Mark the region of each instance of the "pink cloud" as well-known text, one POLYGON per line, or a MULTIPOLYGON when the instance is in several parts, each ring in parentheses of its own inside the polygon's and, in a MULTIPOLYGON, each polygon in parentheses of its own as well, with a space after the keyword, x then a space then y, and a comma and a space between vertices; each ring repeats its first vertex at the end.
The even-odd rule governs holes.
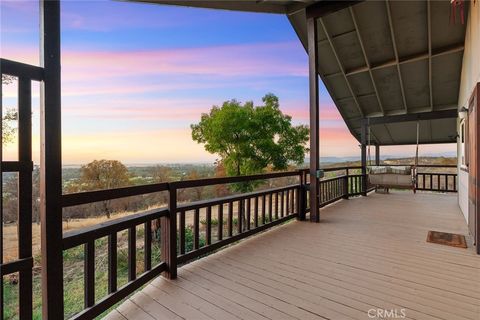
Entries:
MULTIPOLYGON (((169 49, 160 49, 145 51, 75 51, 66 49, 62 51, 62 82, 64 95, 83 95, 133 93, 137 93, 186 88, 202 88, 223 87, 227 85, 236 86, 240 84, 261 87, 263 83, 258 78, 264 76, 270 77, 281 76, 307 76, 306 61, 293 61, 289 57, 289 53, 298 50, 298 44, 294 42, 283 42, 283 43, 249 44, 195 48, 169 49), (199 76, 203 77, 206 81, 198 81, 199 76)), ((38 65, 38 49, 29 47, 7 47, 2 49, 2 56, 5 58, 38 65)))
MULTIPOLYGON (((309 102, 306 100, 284 100, 280 99, 280 103, 282 111, 286 114, 290 115, 294 120, 300 120, 308 122, 310 117, 309 110, 309 102)), ((320 103, 319 109, 320 115, 319 113, 320 122, 334 123, 337 121, 344 121, 333 102, 328 103, 320 103)))
POLYGON ((120 100, 109 100, 107 105, 100 102, 76 104, 71 104, 65 110, 68 115, 89 118, 109 119, 152 120, 194 120, 199 119, 201 113, 207 112, 215 102, 207 99, 162 99, 148 100, 126 99, 120 100), (101 109, 97 106, 101 104, 101 109))
POLYGON ((144 75, 169 74, 185 74, 218 75, 230 77, 235 76, 257 75, 261 74, 274 76, 278 75, 307 76, 306 64, 302 62, 288 62, 288 53, 298 49, 298 44, 294 42, 287 42, 283 43, 250 44, 223 46, 217 46, 197 48, 165 49, 129 51, 63 51, 62 62, 66 77, 72 72, 72 78, 79 80, 88 80, 100 77, 122 77, 144 75))
MULTIPOLYGON (((100 78, 137 76, 141 75, 182 74, 219 75, 226 76, 265 75, 274 76, 282 75, 299 76, 307 76, 307 64, 302 62, 289 61, 287 53, 298 50, 298 43, 294 42, 282 42, 284 43, 248 44, 194 48, 143 50, 133 51, 116 51, 62 50, 62 66, 65 79, 86 80, 92 80, 100 78)), ((35 48, 15 47, 17 48, 3 48, 2 55, 6 58, 31 62, 39 61, 35 48)))

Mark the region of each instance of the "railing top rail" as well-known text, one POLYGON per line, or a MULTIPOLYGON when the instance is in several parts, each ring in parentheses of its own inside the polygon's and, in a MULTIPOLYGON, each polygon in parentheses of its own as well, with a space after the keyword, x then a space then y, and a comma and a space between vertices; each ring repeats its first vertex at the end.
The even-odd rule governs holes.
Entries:
POLYGON ((152 184, 128 187, 112 189, 66 194, 62 195, 62 207, 67 207, 74 206, 96 202, 109 200, 138 195, 153 193, 158 192, 165 191, 169 190, 169 183, 159 183, 157 184, 152 184))
POLYGON ((296 170, 297 171, 291 171, 277 172, 261 174, 241 176, 229 177, 218 177, 201 179, 195 180, 191 180, 175 181, 170 183, 171 188, 179 189, 196 187, 213 185, 235 183, 251 181, 287 177, 298 176, 300 171, 296 170))
MULTIPOLYGON (((434 164, 430 165, 418 165, 415 167, 420 168, 457 168, 457 165, 453 165, 447 164, 449 165, 437 165, 434 164)), ((413 164, 382 164, 379 166, 416 166, 413 164)))
MULTIPOLYGON (((360 169, 363 167, 359 166, 344 166, 342 167, 337 167, 321 168, 321 170, 323 170, 325 172, 339 171, 349 169, 360 169)), ((304 172, 309 172, 309 169, 307 168, 304 168, 299 170, 299 171, 304 172)))
POLYGON ((91 203, 139 195, 164 191, 172 189, 179 189, 196 187, 213 185, 234 183, 250 181, 271 179, 276 178, 298 176, 300 172, 298 171, 288 171, 284 172, 278 172, 254 175, 230 177, 220 177, 191 180, 187 180, 161 183, 127 187, 104 190, 82 192, 62 195, 62 207, 68 207, 91 203))
POLYGON ((89 241, 95 240, 109 235, 113 233, 128 229, 130 227, 134 226, 166 216, 169 212, 167 208, 158 208, 130 215, 120 218, 108 221, 84 228, 67 232, 63 236, 63 248, 64 250, 87 243, 89 241))
POLYGON ((177 212, 193 210, 193 209, 216 205, 244 199, 252 198, 256 196, 260 196, 273 193, 278 192, 294 189, 299 187, 299 184, 292 184, 281 187, 255 191, 251 192, 238 194, 229 196, 210 199, 192 202, 181 204, 177 206, 177 212))

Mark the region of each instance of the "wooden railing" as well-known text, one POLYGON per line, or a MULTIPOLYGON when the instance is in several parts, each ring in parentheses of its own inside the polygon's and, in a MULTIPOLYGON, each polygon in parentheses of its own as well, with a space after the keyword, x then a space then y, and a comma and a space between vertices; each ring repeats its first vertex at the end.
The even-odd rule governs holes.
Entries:
POLYGON ((418 166, 416 177, 416 189, 421 190, 439 192, 457 192, 457 165, 449 165, 429 166, 423 165, 425 166, 418 166), (432 171, 434 172, 429 172, 428 170, 432 171), (449 172, 445 172, 448 170, 449 172))
MULTIPOLYGON (((375 188, 368 186, 365 192, 364 187, 365 176, 359 173, 361 170, 361 166, 352 166, 350 167, 345 167, 327 168, 323 169, 325 175, 331 173, 335 175, 332 177, 323 178, 320 180, 319 197, 320 208, 326 206, 342 199, 347 199, 354 196, 363 195, 375 188), (351 174, 352 170, 356 173, 351 174)), ((306 212, 310 211, 308 198, 310 197, 308 175, 308 169, 303 170, 305 185, 306 192, 302 198, 304 202, 303 206, 306 212)))
MULTIPOLYGON (((155 277, 162 273, 169 278, 175 278, 178 266, 212 252, 220 248, 294 218, 304 220, 309 210, 309 177, 308 170, 292 171, 249 176, 215 178, 165 183, 63 195, 61 200, 63 208, 83 205, 96 202, 155 193, 168 193, 168 206, 134 214, 79 230, 64 233, 62 246, 64 251, 81 246, 83 251, 84 275, 84 309, 71 318, 76 319, 91 319, 101 314, 155 277), (184 189, 217 185, 264 181, 278 178, 287 178, 284 186, 275 188, 188 203, 178 203, 177 198, 178 192, 184 189), (97 247, 95 242, 106 237, 108 291, 105 296, 96 297, 95 268, 97 247), (119 233, 127 232, 126 250, 127 254, 127 282, 120 286, 118 273, 119 233), (161 257, 154 262, 152 258, 152 245, 160 246, 161 257), (137 241, 137 234, 143 227, 143 249, 137 241), (143 250, 143 261, 139 264, 137 260, 138 249, 143 250), (160 235, 157 240, 155 234, 160 235)), ((322 207, 353 196, 364 195, 373 188, 366 183, 367 176, 360 174, 361 167, 342 167, 325 169, 327 177, 320 180, 319 202, 322 207)), ((417 180, 421 190, 442 191, 441 182, 437 188, 432 184, 426 186, 417 180)), ((426 182, 424 177, 437 175, 450 177, 454 174, 428 173, 420 172, 421 181, 426 182)), ((2 265, 2 274, 10 272, 6 265, 2 265)))
MULTIPOLYGON (((4 277, 17 273, 19 286, 18 293, 18 315, 20 319, 32 319, 32 283, 33 275, 32 271, 34 263, 32 252, 32 173, 33 169, 32 154, 32 82, 44 81, 43 68, 5 59, 0 59, 0 74, 12 76, 16 78, 18 90, 18 161, 3 161, 3 156, 0 150, 0 193, 3 193, 3 172, 18 172, 18 193, 17 220, 18 234, 17 238, 18 254, 17 259, 10 261, 4 261, 3 204, 3 196, 0 200, 0 243, 0 277, 2 281, 0 285, 0 319, 3 319, 4 307, 4 277)), ((2 104, 0 100, 0 115, 3 111, 2 104)), ((2 146, 3 135, 1 135, 0 146, 2 146)), ((0 87, 0 98, 2 92, 0 87)))
MULTIPOLYGON (((415 186, 416 190, 424 191, 441 192, 458 192, 457 185, 457 165, 418 165, 416 170, 415 177, 415 186)), ((391 166, 396 166, 394 165, 388 165, 391 166)))
POLYGON ((302 171, 293 171, 260 175, 184 181, 64 195, 62 199, 63 207, 67 207, 156 192, 168 192, 169 198, 168 207, 147 211, 75 231, 65 233, 63 237, 63 249, 67 250, 79 246, 83 246, 84 254, 84 310, 73 316, 73 319, 90 319, 97 316, 161 273, 170 278, 176 278, 177 266, 214 251, 222 247, 297 217, 302 220, 304 215, 300 214, 302 200, 302 171), (297 183, 277 188, 183 204, 177 202, 177 192, 182 189, 213 185, 238 183, 287 177, 299 178, 297 183), (95 297, 95 241, 108 236, 108 294, 104 297, 95 297), (125 230, 128 232, 127 248, 128 256, 128 283, 117 289, 117 252, 118 248, 117 234, 125 230), (152 228, 156 228, 158 221, 160 226, 161 261, 152 267, 152 228), (136 254, 137 248, 136 226, 143 226, 144 257, 142 273, 138 275, 136 254), (191 236, 192 243, 187 243, 187 235, 191 236))
MULTIPOLYGON (((91 319, 97 316, 163 272, 168 268, 167 263, 162 261, 152 267, 152 222, 169 217, 169 212, 167 208, 161 208, 131 215, 63 234, 63 251, 79 246, 84 246, 84 310, 73 317, 77 319, 91 319), (108 295, 97 300, 95 296, 95 251, 96 247, 95 241, 104 237, 108 237, 107 253, 108 287, 108 295), (128 273, 128 280, 126 284, 118 288, 117 265, 117 258, 118 248, 117 237, 118 233, 125 230, 128 232, 127 249, 128 273), (144 250, 143 273, 137 276, 137 228, 140 224, 144 227, 144 250)), ((167 183, 152 185, 81 193, 64 195, 62 199, 63 207, 86 204, 98 201, 104 201, 124 197, 156 192, 169 191, 167 183)))

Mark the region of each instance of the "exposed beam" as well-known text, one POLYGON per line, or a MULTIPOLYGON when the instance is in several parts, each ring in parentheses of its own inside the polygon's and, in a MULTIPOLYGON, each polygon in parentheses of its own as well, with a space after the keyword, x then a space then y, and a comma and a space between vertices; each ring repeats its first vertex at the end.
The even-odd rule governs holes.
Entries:
POLYGON ((243 0, 231 1, 224 1, 212 0, 208 1, 188 0, 123 0, 123 1, 148 3, 162 5, 169 5, 189 7, 203 8, 238 11, 249 12, 271 13, 278 14, 287 14, 287 8, 285 5, 272 2, 261 3, 264 1, 247 1, 243 0))
POLYGON ((306 12, 307 18, 321 18, 332 13, 336 12, 362 2, 364 0, 350 1, 346 0, 342 1, 326 0, 321 0, 323 1, 318 1, 311 5, 306 8, 306 12))
POLYGON ((293 15, 305 9, 306 5, 307 4, 296 2, 286 6, 286 14, 290 16, 291 15, 293 15))
MULTIPOLYGON (((451 46, 434 51, 432 50, 431 54, 427 52, 406 57, 400 57, 398 62, 400 65, 419 61, 427 59, 432 59, 438 57, 463 51, 465 45, 461 44, 459 45, 451 46)), ((397 66, 397 61, 394 59, 374 65, 370 65, 370 69, 373 71, 385 68, 397 66)), ((352 76, 361 73, 370 71, 369 70, 368 66, 362 66, 354 69, 346 70, 346 76, 352 76)), ((342 75, 339 71, 325 76, 326 78, 330 78, 342 75)))
POLYGON ((320 168, 319 155, 319 83, 318 52, 317 35, 318 37, 317 26, 317 18, 307 18, 307 25, 308 50, 309 62, 309 78, 310 116, 310 201, 310 220, 313 222, 320 222, 320 213, 319 208, 320 204, 318 199, 320 184, 316 174, 320 168))
MULTIPOLYGON (((375 97, 376 95, 376 93, 367 93, 369 94, 357 95, 357 98, 370 97, 375 97)), ((351 96, 347 96, 349 97, 345 97, 337 99, 337 102, 340 102, 352 100, 354 98, 351 96)))
POLYGON ((391 14, 389 1, 387 0, 386 0, 385 5, 386 3, 387 14, 389 23, 389 27, 395 56, 396 64, 399 80, 401 91, 402 98, 404 105, 405 112, 408 112, 405 93, 404 90, 403 82, 399 61, 398 51, 397 49, 396 42, 391 14))
MULTIPOLYGON (((456 137, 455 139, 449 140, 444 139, 436 141, 430 141, 426 142, 421 140, 420 139, 419 144, 423 145, 427 145, 446 144, 455 143, 457 142, 456 137)), ((416 141, 411 141, 413 142, 403 142, 393 143, 389 143, 379 144, 382 146, 396 146, 411 145, 415 145, 416 143, 416 141)))
POLYGON ((385 124, 402 122, 430 120, 452 118, 458 118, 458 113, 457 109, 450 109, 452 110, 447 110, 427 112, 422 113, 408 114, 388 116, 372 118, 364 119, 362 121, 371 125, 385 124))
MULTIPOLYGON (((332 41, 352 34, 357 32, 357 30, 355 28, 354 30, 350 30, 336 35, 335 36, 331 36, 332 41)), ((322 45, 321 44, 327 43, 329 42, 328 38, 324 38, 326 39, 319 40, 318 43, 318 44, 322 45)))
POLYGON ((433 98, 432 77, 432 53, 431 32, 431 9, 430 0, 427 0, 427 23, 428 45, 428 67, 429 73, 428 77, 429 81, 429 92, 430 110, 433 111, 433 98))
POLYGON ((320 23, 322 27, 330 45, 332 51, 334 55, 339 68, 340 68, 342 74, 346 83, 350 93, 355 102, 359 112, 363 118, 364 114, 364 113, 360 106, 360 105, 351 86, 345 73, 345 70, 336 51, 336 50, 329 34, 324 23, 322 18, 317 19, 320 23))
POLYGON ((349 8, 349 9, 355 29, 358 40, 362 51, 365 62, 367 66, 370 77, 374 90, 377 101, 382 115, 384 114, 384 110, 383 107, 378 91, 372 72, 370 68, 370 63, 368 58, 364 47, 363 42, 359 29, 352 7, 349 8))

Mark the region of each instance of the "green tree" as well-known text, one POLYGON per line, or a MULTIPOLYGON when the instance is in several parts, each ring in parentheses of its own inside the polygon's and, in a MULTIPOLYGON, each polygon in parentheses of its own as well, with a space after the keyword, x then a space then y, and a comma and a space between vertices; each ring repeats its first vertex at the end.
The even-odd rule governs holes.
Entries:
MULTIPOLYGON (((202 114, 200 123, 191 125, 193 141, 204 144, 205 150, 220 157, 219 161, 224 165, 227 176, 246 175, 264 172, 268 168, 275 170, 286 170, 291 163, 300 164, 304 162, 305 154, 308 150, 306 144, 309 138, 309 130, 305 125, 293 126, 291 122, 291 117, 280 112, 278 97, 272 94, 267 94, 262 99, 264 105, 254 106, 253 102, 247 102, 243 104, 235 100, 225 101, 221 107, 213 106, 209 114, 202 114)), ((235 184, 234 189, 244 192, 251 191, 255 185, 251 183, 235 184)))
MULTIPOLYGON (((4 145, 12 142, 15 136, 16 130, 12 123, 17 120, 18 115, 16 111, 12 109, 7 108, 5 114, 1 116, 2 126, 2 142, 4 145)), ((7 85, 13 82, 14 78, 10 76, 6 75, 2 75, 2 85, 7 85)))
POLYGON ((167 182, 171 181, 171 178, 173 173, 171 168, 166 166, 165 166, 158 165, 153 168, 152 176, 155 183, 167 182))
MULTIPOLYGON (((130 185, 130 175, 126 166, 119 161, 115 160, 94 160, 94 161, 82 166, 80 169, 80 183, 82 191, 100 190, 124 187, 130 185)), ((104 210, 108 219, 111 213, 109 206, 109 201, 103 201, 104 210)))

